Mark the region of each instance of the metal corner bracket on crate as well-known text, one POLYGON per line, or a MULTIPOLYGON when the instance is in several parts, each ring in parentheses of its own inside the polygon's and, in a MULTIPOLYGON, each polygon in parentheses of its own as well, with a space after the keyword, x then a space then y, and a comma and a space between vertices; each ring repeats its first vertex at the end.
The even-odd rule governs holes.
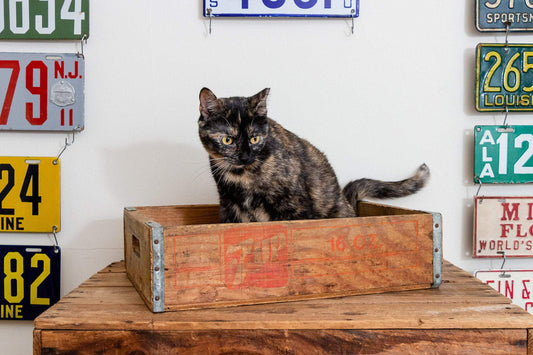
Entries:
POLYGON ((155 222, 151 221, 146 223, 151 229, 151 234, 152 240, 151 240, 153 260, 152 264, 153 282, 153 291, 152 296, 153 312, 164 312, 164 297, 165 289, 164 266, 164 230, 162 226, 155 222))
POLYGON ((442 215, 439 213, 431 213, 433 217, 433 281, 432 288, 437 288, 441 285, 442 281, 442 215))

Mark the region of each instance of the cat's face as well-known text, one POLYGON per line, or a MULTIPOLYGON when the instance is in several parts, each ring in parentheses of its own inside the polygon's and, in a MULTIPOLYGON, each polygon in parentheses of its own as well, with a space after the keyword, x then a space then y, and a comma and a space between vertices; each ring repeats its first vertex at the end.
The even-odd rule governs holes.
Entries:
POLYGON ((241 97, 217 98, 208 88, 203 88, 200 93, 200 102, 199 135, 203 145, 213 161, 219 164, 223 164, 228 168, 243 169, 261 164, 264 157, 264 149, 269 133, 266 105, 266 99, 270 89, 266 89, 251 97, 241 97))

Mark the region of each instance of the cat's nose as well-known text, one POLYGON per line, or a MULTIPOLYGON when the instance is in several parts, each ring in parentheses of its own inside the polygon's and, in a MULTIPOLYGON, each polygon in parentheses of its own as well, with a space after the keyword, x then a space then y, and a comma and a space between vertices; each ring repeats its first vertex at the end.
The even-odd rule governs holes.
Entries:
POLYGON ((239 156, 239 158, 242 163, 247 165, 253 163, 255 159, 250 153, 246 152, 242 152, 239 156))

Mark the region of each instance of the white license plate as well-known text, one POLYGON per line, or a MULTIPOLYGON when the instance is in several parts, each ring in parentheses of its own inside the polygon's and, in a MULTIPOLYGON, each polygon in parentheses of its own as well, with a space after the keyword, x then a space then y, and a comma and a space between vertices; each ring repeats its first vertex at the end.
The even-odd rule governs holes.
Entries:
POLYGON ((75 54, 11 53, 0 52, 0 130, 35 131, 78 131, 84 129, 84 59, 75 54))
POLYGON ((479 196, 475 198, 474 215, 474 257, 496 257, 501 258, 503 252, 508 257, 533 257, 533 197, 507 197, 479 196))
POLYGON ((483 282, 487 284, 505 296, 511 299, 513 303, 524 309, 530 313, 533 313, 533 270, 490 270, 486 271, 476 271, 475 276, 483 282))
POLYGON ((358 17, 359 13, 359 0, 204 0, 204 16, 228 16, 237 17, 241 16, 260 17, 358 17))

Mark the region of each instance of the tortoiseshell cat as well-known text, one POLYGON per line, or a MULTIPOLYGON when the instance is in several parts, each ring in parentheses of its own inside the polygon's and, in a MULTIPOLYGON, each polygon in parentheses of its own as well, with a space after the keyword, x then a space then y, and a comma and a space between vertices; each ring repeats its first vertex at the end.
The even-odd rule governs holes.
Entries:
POLYGON ((356 201, 366 198, 389 198, 406 196, 414 193, 424 186, 429 177, 429 169, 425 164, 421 165, 413 176, 405 180, 394 182, 386 182, 369 179, 361 179, 350 182, 341 190, 335 174, 324 154, 307 141, 288 131, 267 116, 266 100, 270 89, 265 89, 254 96, 246 97, 217 98, 209 89, 203 88, 200 93, 200 102, 199 135, 202 143, 209 155, 210 167, 219 191, 221 223, 348 217, 356 217, 356 201))

